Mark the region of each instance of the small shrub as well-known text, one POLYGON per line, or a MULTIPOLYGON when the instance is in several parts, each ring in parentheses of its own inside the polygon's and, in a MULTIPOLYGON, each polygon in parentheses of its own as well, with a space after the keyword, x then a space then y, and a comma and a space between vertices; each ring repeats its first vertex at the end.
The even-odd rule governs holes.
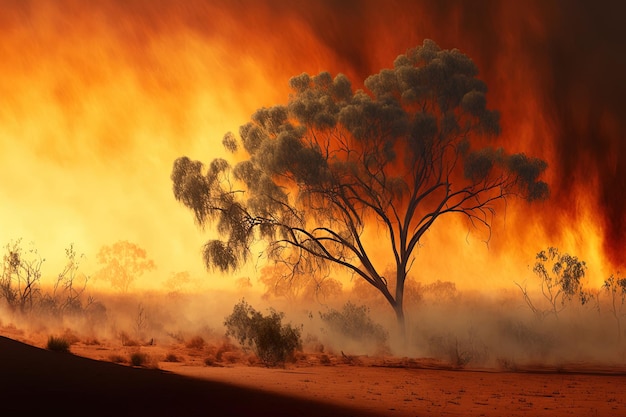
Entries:
POLYGON ((165 358, 164 361, 167 362, 179 362, 180 360, 176 355, 172 353, 168 353, 165 358))
POLYGON ((109 361, 110 361, 114 363, 118 363, 123 364, 128 363, 127 359, 124 357, 118 354, 111 354, 109 357, 109 361))
POLYGON ((47 349, 53 351, 57 352, 70 353, 70 342, 66 338, 62 337, 58 337, 50 336, 47 343, 47 349))
POLYGON ((309 333, 306 337, 304 341, 304 346, 306 351, 310 351, 318 353, 324 353, 324 345, 319 341, 318 337, 309 333))
POLYGON ((363 342, 373 342, 379 347, 386 345, 388 338, 388 333, 383 326, 374 322, 369 315, 369 310, 366 305, 358 306, 349 302, 344 305, 342 311, 331 309, 325 313, 320 313, 320 317, 332 331, 338 334, 346 336, 354 341, 363 342))
POLYGON ((481 363, 485 361, 488 355, 486 346, 475 341, 473 335, 465 339, 460 339, 451 333, 444 335, 432 336, 429 341, 429 347, 432 355, 440 359, 445 359, 453 366, 457 368, 462 368, 471 363, 481 363))
POLYGON ((63 333, 62 338, 66 340, 70 345, 73 344, 77 343, 81 340, 80 339, 71 329, 66 329, 63 333))
POLYGON ((225 319, 224 325, 227 329, 227 336, 232 336, 245 348, 251 348, 261 361, 267 366, 274 366, 284 363, 293 356, 294 351, 302 346, 300 327, 294 327, 290 324, 282 325, 283 314, 271 309, 269 315, 265 316, 250 306, 246 301, 242 300, 234 306, 233 313, 225 319))
POLYGON ((204 359, 204 362, 205 366, 214 367, 223 367, 225 366, 219 363, 218 363, 213 355, 210 355, 204 359))
POLYGON ((507 358, 503 357, 498 357, 497 360, 498 367, 502 370, 506 371, 515 372, 518 370, 517 366, 514 360, 512 359, 507 358))
POLYGON ((89 338, 84 341, 85 346, 86 345, 93 346, 95 345, 97 346, 101 345, 100 341, 96 338, 89 338))
POLYGON ((213 356, 217 362, 222 362, 222 355, 227 352, 235 351, 238 348, 227 338, 229 337, 224 337, 219 344, 214 344, 212 343, 207 345, 205 351, 208 354, 213 356))
POLYGON ((202 337, 198 336, 195 336, 187 342, 185 346, 190 349, 202 350, 203 349, 205 345, 205 341, 202 337))
POLYGON ((142 352, 133 352, 130 356, 130 362, 132 366, 143 366, 147 364, 149 358, 147 354, 142 352))
POLYGON ((329 365, 331 364, 331 360, 329 356, 327 354, 323 354, 319 356, 319 358, 320 364, 325 365, 329 365))
POLYGON ((225 352, 222 356, 223 361, 232 364, 236 363, 240 361, 241 357, 240 353, 236 352, 225 352))
POLYGON ((181 331, 175 333, 171 332, 166 333, 173 339, 179 343, 183 343, 184 341, 184 337, 182 333, 181 331))
POLYGON ((341 352, 342 358, 342 363, 349 365, 355 366, 362 365, 362 361, 357 357, 353 355, 346 355, 343 351, 341 352))
POLYGON ((138 341, 132 338, 125 332, 120 332, 119 336, 122 344, 124 346, 132 347, 133 346, 139 346, 140 344, 138 341))
POLYGON ((553 336, 544 330, 534 328, 520 321, 506 320, 502 320, 498 322, 498 331, 504 341, 506 341, 521 349, 528 357, 542 357, 548 355, 550 351, 556 347, 553 336))

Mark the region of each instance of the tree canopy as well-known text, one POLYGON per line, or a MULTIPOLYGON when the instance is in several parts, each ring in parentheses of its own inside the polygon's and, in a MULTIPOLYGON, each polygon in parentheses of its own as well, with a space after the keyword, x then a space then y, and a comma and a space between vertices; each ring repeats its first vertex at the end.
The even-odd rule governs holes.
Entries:
POLYGON ((247 260, 253 242, 265 242, 267 257, 289 264, 293 273, 321 270, 329 265, 344 267, 376 288, 395 310, 399 321, 403 322, 404 283, 415 258, 414 251, 423 235, 440 216, 455 213, 464 216, 472 225, 490 228, 497 201, 516 194, 530 201, 548 198, 548 185, 539 178, 547 166, 545 161, 491 146, 489 140, 500 133, 498 112, 487 107, 487 85, 477 77, 479 71, 473 61, 458 50, 443 50, 431 40, 425 40, 423 44, 397 57, 391 69, 384 69, 364 80, 365 89, 355 91, 345 74, 333 77, 326 71, 314 76, 302 74, 289 80, 292 92, 286 105, 258 109, 247 123, 240 127, 238 136, 228 132, 221 143, 240 160, 234 164, 218 157, 207 165, 182 156, 175 161, 171 175, 175 198, 192 210, 199 226, 215 225, 219 238, 207 242, 204 248, 204 260, 208 266, 228 271, 238 268, 247 260), (382 226, 387 230, 385 238, 396 268, 394 277, 383 277, 380 271, 388 266, 388 258, 379 264, 371 257, 365 231, 382 226))
POLYGON ((95 276, 109 282, 112 287, 124 293, 126 293, 133 282, 143 274, 156 268, 154 261, 148 258, 146 251, 134 243, 126 241, 119 241, 109 246, 105 245, 101 247, 97 255, 97 261, 102 266, 95 276))

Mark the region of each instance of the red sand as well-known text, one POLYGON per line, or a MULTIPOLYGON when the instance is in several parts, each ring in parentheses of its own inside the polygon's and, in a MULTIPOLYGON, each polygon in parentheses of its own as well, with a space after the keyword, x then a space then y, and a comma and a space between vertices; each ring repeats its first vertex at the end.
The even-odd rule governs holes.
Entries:
POLYGON ((270 369, 235 366, 227 368, 211 368, 167 363, 164 368, 181 374, 239 385, 300 398, 329 401, 334 404, 361 409, 390 416, 584 416, 626 416, 626 375, 553 372, 500 372, 389 368, 368 366, 317 366, 287 369, 270 369))
POLYGON ((593 369, 583 365, 559 371, 539 368, 518 372, 477 371, 443 369, 433 360, 407 361, 388 359, 362 358, 355 366, 335 360, 332 365, 322 366, 314 355, 303 355, 298 362, 283 368, 270 369, 238 362, 213 366, 204 365, 202 352, 180 346, 145 346, 137 348, 153 357, 164 358, 166 353, 175 353, 181 362, 157 362, 158 369, 137 368, 107 362, 107 357, 128 355, 128 347, 75 343, 71 348, 75 355, 51 352, 0 336, 0 397, 3 415, 31 415, 55 411, 62 415, 91 416, 249 416, 412 416, 626 416, 626 372, 622 369, 593 369))

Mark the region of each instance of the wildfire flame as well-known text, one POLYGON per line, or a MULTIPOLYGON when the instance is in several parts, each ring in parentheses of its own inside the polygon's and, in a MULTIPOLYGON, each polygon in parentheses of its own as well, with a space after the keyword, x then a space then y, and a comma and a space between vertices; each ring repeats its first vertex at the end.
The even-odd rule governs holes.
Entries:
POLYGON ((329 1, 310 2, 254 1, 101 1, 93 4, 77 1, 0 1, 0 6, 0 197, 0 229, 3 242, 21 237, 35 241, 50 257, 73 241, 78 249, 94 255, 99 247, 119 239, 131 239, 148 250, 162 271, 202 270, 200 247, 206 236, 197 230, 189 213, 173 200, 169 178, 172 161, 183 154, 204 161, 222 155, 221 138, 226 131, 236 131, 256 108, 287 101, 289 78, 302 72, 345 73, 358 88, 367 76, 391 65, 397 55, 431 37, 443 48, 457 48, 475 60, 489 88, 489 107, 501 110, 503 134, 497 142, 512 152, 523 152, 549 161, 547 179, 552 193, 550 200, 537 206, 511 200, 499 213, 488 246, 481 243, 482 236, 468 236, 467 226, 455 220, 435 226, 420 248, 418 279, 458 280, 460 286, 509 285, 513 279, 524 280, 535 253, 551 244, 588 261, 589 275, 596 284, 623 267, 626 238, 626 166, 623 159, 626 84, 620 79, 626 67, 623 51, 626 28, 619 20, 626 8, 619 2, 609 2, 602 7, 583 1, 531 2, 329 1))

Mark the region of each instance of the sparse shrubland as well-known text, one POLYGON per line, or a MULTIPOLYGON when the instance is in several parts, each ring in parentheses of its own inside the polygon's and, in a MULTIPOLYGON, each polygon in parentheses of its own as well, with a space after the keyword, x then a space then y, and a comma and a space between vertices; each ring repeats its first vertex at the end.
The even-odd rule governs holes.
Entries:
POLYGON ((207 294, 194 294, 184 291, 129 293, 93 292, 88 275, 82 272, 82 259, 71 244, 65 251, 66 261, 60 273, 49 277, 44 274, 45 261, 33 248, 24 249, 19 241, 5 247, 0 279, 1 333, 40 347, 77 354, 92 352, 99 359, 140 366, 156 366, 157 360, 212 366, 229 366, 233 364, 276 366, 295 360, 299 366, 357 364, 398 360, 402 356, 415 359, 433 358, 438 363, 457 368, 492 367, 509 370, 521 370, 530 363, 559 364, 578 361, 618 362, 626 359, 624 321, 626 313, 626 278, 618 274, 606 278, 602 287, 593 288, 586 279, 586 266, 585 262, 556 250, 539 252, 527 286, 512 287, 498 295, 458 290, 453 282, 437 280, 430 283, 407 282, 412 308, 407 315, 409 326, 406 345, 396 344, 392 313, 383 302, 375 302, 376 292, 363 283, 343 291, 317 314, 322 298, 308 297, 303 291, 290 297, 276 293, 269 299, 251 291, 245 294, 268 311, 262 313, 243 300, 231 308, 238 296, 225 291, 222 303, 206 303, 207 294), (304 325, 283 324, 286 311, 293 320, 302 320, 304 325))
POLYGON ((26 249, 22 245, 21 240, 5 245, 5 250, 0 278, 0 306, 4 305, 12 314, 26 318, 32 321, 40 317, 62 323, 64 319, 70 317, 75 319, 79 318, 88 321, 96 321, 106 316, 106 308, 85 292, 90 277, 79 271, 81 261, 85 255, 77 255, 73 245, 65 249, 66 263, 61 272, 53 279, 52 283, 45 282, 42 269, 45 260, 33 245, 26 249))

